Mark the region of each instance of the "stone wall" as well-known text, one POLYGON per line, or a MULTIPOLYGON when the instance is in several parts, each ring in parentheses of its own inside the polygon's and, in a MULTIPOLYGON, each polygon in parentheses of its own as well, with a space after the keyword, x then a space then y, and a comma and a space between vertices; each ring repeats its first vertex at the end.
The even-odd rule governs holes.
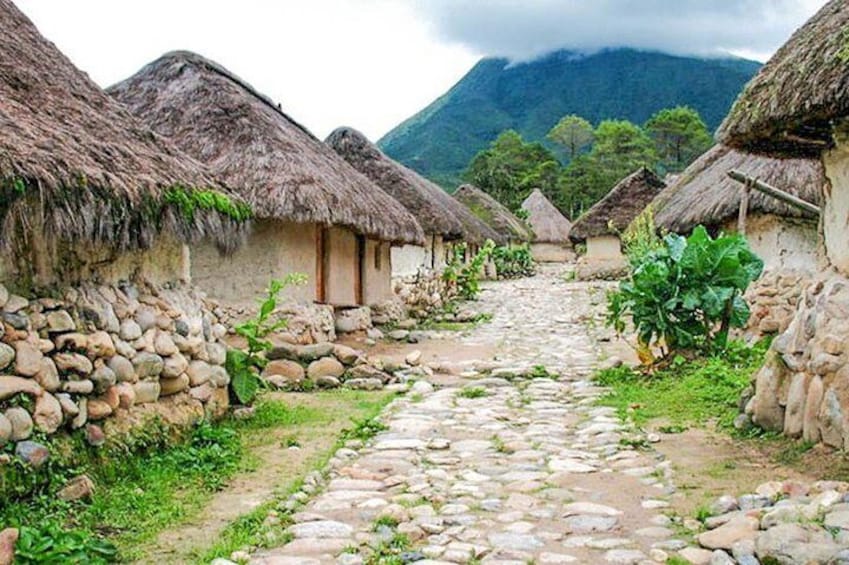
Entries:
POLYGON ((393 282, 395 293, 407 308, 410 316, 417 318, 425 318, 431 313, 441 308, 456 295, 456 288, 442 279, 441 273, 429 270, 423 270, 415 275, 406 277, 396 277, 393 282))
POLYGON ((751 308, 751 316, 744 333, 749 337, 758 338, 765 335, 782 333, 787 329, 793 318, 800 297, 804 289, 813 280, 810 271, 780 270, 767 271, 749 287, 744 297, 751 308))
POLYGON ((36 432, 49 434, 86 427, 90 442, 103 441, 102 425, 112 421, 132 421, 145 413, 157 413, 149 405, 163 403, 196 414, 219 415, 227 408, 229 376, 224 368, 227 348, 219 341, 228 331, 204 304, 203 297, 191 287, 179 286, 166 289, 137 285, 122 284, 110 286, 82 286, 66 290, 60 298, 41 297, 31 301, 10 293, 0 284, 0 444, 26 440, 36 432))
POLYGON ((802 437, 807 441, 824 443, 837 448, 849 448, 849 346, 849 279, 833 271, 817 279, 804 290, 795 314, 787 329, 773 343, 765 365, 756 375, 754 383, 754 395, 746 404, 745 411, 754 423, 765 429, 780 431, 791 437, 802 437))

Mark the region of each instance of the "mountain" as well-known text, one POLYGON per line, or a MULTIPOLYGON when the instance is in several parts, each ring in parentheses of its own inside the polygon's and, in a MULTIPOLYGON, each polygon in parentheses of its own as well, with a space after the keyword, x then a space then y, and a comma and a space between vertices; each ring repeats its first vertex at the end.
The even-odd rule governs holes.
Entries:
POLYGON ((477 63, 454 87, 427 107, 386 134, 377 144, 386 154, 452 190, 458 185, 459 176, 474 155, 505 129, 514 128, 527 139, 543 141, 550 128, 565 114, 579 114, 596 125, 603 119, 626 119, 642 124, 657 110, 678 105, 689 105, 700 113, 712 131, 718 126, 742 87, 759 69, 760 63, 738 58, 697 58, 625 49, 613 49, 585 55, 567 51, 558 51, 530 62, 514 64, 503 58, 486 58, 477 63))

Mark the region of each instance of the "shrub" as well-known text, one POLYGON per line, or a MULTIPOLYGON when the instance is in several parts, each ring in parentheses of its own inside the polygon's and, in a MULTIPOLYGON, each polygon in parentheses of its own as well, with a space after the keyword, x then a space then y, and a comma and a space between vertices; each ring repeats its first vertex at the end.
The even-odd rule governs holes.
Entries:
MULTIPOLYGON (((608 323, 621 333, 626 327, 626 319, 629 315, 636 330, 640 352, 647 354, 652 346, 660 348, 662 358, 670 352, 698 349, 710 351, 725 348, 730 327, 744 327, 751 313, 742 295, 751 282, 760 276, 764 263, 749 249, 744 237, 738 234, 711 238, 704 226, 698 226, 688 239, 672 233, 663 238, 662 245, 648 249, 641 249, 639 257, 631 259, 631 271, 628 279, 620 283, 619 289, 608 294, 608 323)), ((654 360, 648 354, 644 361, 654 360)))
POLYGON ((443 279, 456 285, 457 291, 460 297, 467 300, 475 300, 480 292, 480 277, 486 262, 492 254, 496 244, 488 239, 483 247, 466 263, 464 259, 467 247, 465 243, 455 246, 443 273, 443 279))
POLYGON ((535 266, 528 244, 518 246, 501 246, 494 248, 492 255, 497 271, 498 277, 507 279, 524 277, 533 275, 535 271, 535 266))
POLYGON ((257 394, 260 384, 259 374, 266 364, 266 360, 261 354, 270 349, 273 344, 266 338, 272 333, 286 327, 288 321, 282 318, 272 319, 272 315, 278 305, 279 295, 287 286, 305 284, 306 276, 299 273, 291 273, 282 280, 274 279, 270 282, 265 298, 260 301, 260 307, 256 317, 236 326, 235 332, 247 340, 247 350, 231 349, 227 351, 226 368, 231 378, 231 391, 242 405, 251 403, 257 394))
POLYGON ((33 527, 25 526, 20 528, 19 537, 15 549, 15 562, 23 564, 38 563, 84 563, 97 564, 115 562, 117 555, 117 550, 113 544, 82 530, 65 530, 55 523, 50 522, 33 527))

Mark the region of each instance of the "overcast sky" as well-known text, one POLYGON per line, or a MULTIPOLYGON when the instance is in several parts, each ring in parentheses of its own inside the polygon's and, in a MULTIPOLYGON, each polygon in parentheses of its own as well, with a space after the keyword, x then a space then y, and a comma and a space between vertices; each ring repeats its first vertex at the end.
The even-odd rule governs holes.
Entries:
POLYGON ((278 0, 14 0, 47 37, 98 83, 105 87, 136 72, 142 66, 170 49, 190 49, 221 63, 279 103, 294 118, 323 139, 337 125, 353 125, 374 140, 446 91, 483 55, 501 55, 522 61, 560 47, 585 50, 621 46, 663 50, 683 54, 711 54, 725 51, 763 61, 826 0, 278 0))

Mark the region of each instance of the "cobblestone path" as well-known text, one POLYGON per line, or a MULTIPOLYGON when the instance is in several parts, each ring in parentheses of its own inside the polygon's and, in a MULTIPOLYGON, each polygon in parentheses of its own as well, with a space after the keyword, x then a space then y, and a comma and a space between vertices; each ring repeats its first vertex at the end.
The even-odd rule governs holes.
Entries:
POLYGON ((435 386, 421 381, 389 407, 383 418, 388 427, 364 446, 354 444, 338 451, 331 461, 327 480, 311 477, 307 489, 316 492, 294 516, 295 524, 289 528, 293 541, 282 547, 254 555, 252 563, 287 565, 381 563, 379 557, 402 538, 412 542, 406 553, 384 562, 520 564, 597 563, 662 563, 687 545, 678 539, 664 511, 672 491, 670 465, 651 451, 634 449, 642 438, 619 421, 610 409, 595 406, 594 400, 602 392, 587 380, 599 357, 592 329, 598 323, 604 291, 597 287, 565 282, 555 268, 548 268, 532 279, 488 284, 476 308, 494 314, 492 321, 458 339, 467 344, 496 344, 498 353, 488 372, 466 371, 456 386, 435 386), (537 366, 542 364, 555 378, 545 378, 537 366))

